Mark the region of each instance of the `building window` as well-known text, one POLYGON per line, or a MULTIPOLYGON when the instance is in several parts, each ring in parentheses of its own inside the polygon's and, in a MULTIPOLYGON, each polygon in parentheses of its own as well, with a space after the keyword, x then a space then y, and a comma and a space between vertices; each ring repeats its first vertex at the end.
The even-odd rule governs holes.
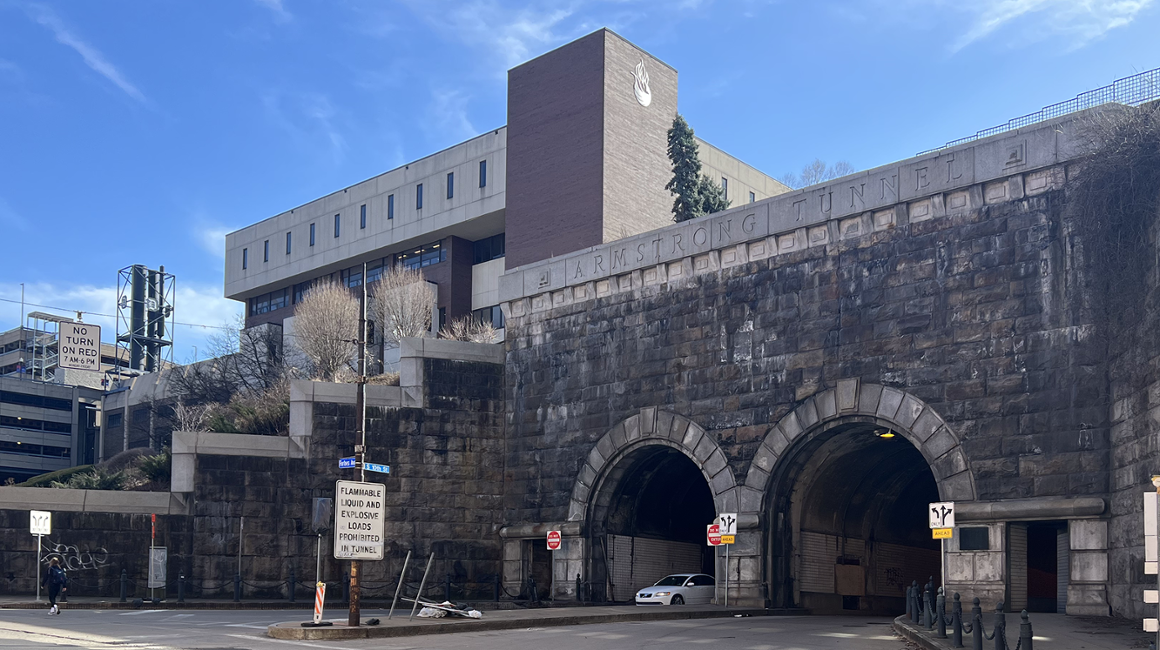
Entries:
POLYGON ((315 244, 315 224, 311 222, 309 230, 309 246, 313 247, 315 244))
POLYGON ((337 238, 340 236, 340 214, 334 214, 334 237, 337 238))
POLYGON ((473 264, 478 264, 505 257, 505 233, 500 234, 477 241, 473 242, 473 264))
POLYGON ((248 248, 243 248, 242 257, 242 269, 245 270, 248 268, 248 248))
POLYGON ((722 177, 721 181, 721 185, 723 192, 723 198, 728 202, 728 180, 726 177, 722 177))
POLYGON ((452 199, 454 195, 454 172, 449 172, 447 175, 447 192, 446 199, 452 199))
POLYGON ((423 205, 423 183, 418 183, 416 190, 416 209, 422 209, 423 205))
POLYGON ((296 284, 293 287, 292 293, 293 303, 296 304, 302 302, 303 298, 315 284, 314 280, 296 284))
POLYGON ((368 263, 367 268, 366 280, 368 283, 377 281, 381 278, 386 268, 386 264, 384 259, 379 259, 368 263))
POLYGON ((438 317, 439 329, 441 330, 445 327, 447 322, 446 311, 446 307, 439 307, 438 310, 438 317))
POLYGON ((756 199, 755 198, 755 193, 751 191, 749 193, 749 203, 754 203, 756 199))
POLYGON ((264 249, 263 262, 269 262, 269 240, 264 240, 264 249))
POLYGON ((394 195, 392 194, 387 196, 387 219, 392 220, 394 216, 394 195))
POLYGON ((363 276, 362 274, 363 268, 361 264, 356 266, 343 270, 341 274, 342 280, 345 285, 350 288, 355 288, 362 285, 363 276))
POLYGON ((504 329, 504 323, 503 314, 500 307, 498 305, 490 307, 486 307, 472 311, 472 317, 476 322, 483 323, 489 323, 497 329, 504 329))
POLYGON ((367 221, 366 212, 366 205, 362 204, 360 208, 360 229, 366 229, 366 219, 367 221))
POLYGON ((445 257, 444 249, 439 241, 434 243, 409 251, 400 254, 396 256, 396 263, 407 268, 416 269, 424 267, 444 261, 445 257))
POLYGON ((479 164, 479 187, 482 188, 486 187, 487 181, 487 160, 482 160, 479 164))
POLYGON ((290 298, 290 291, 286 287, 272 292, 249 299, 249 315, 254 316, 278 310, 288 306, 290 298))
POLYGON ((286 253, 287 255, 291 254, 292 246, 292 236, 291 232, 286 232, 286 253))

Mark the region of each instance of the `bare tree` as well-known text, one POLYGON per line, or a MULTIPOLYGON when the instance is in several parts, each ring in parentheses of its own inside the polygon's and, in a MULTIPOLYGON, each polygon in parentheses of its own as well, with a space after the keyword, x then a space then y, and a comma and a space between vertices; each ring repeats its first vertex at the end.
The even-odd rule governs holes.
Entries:
POLYGON ((468 317, 464 317, 452 321, 440 331, 440 336, 446 339, 478 343, 495 343, 498 331, 490 321, 482 321, 468 317))
POLYGON ((311 288, 296 307, 294 325, 295 343, 313 366, 314 375, 324 381, 333 381, 342 368, 349 366, 355 354, 359 316, 359 303, 347 288, 335 282, 324 282, 311 288))
POLYGON ((182 398, 178 398, 174 405, 173 416, 176 425, 175 430, 182 431, 207 431, 208 429, 205 424, 210 406, 209 404, 192 405, 188 403, 182 398))
POLYGON ((838 161, 832 165, 828 165, 820 159, 815 159, 814 161, 804 166, 800 174, 796 175, 792 173, 784 174, 779 180, 791 188, 798 188, 805 187, 850 174, 855 171, 854 167, 846 161, 838 161))
POLYGON ((419 270, 400 267, 388 269, 373 286, 368 310, 385 348, 396 347, 403 337, 422 337, 430 332, 433 312, 435 308, 435 294, 419 270))
POLYGON ((170 380, 181 399, 189 404, 226 403, 236 394, 253 394, 266 391, 280 384, 286 372, 283 364, 281 326, 267 325, 245 329, 243 317, 239 315, 235 322, 220 329, 218 333, 209 338, 207 352, 210 358, 171 370, 170 380))

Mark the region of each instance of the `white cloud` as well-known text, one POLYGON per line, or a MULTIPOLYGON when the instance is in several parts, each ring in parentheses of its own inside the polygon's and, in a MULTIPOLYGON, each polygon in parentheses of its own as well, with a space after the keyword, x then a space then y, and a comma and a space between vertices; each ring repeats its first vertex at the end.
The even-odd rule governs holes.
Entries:
POLYGON ((58 16, 46 7, 39 5, 30 5, 29 12, 32 19, 51 30, 58 42, 75 50, 89 67, 106 78, 132 98, 142 103, 147 103, 147 99, 112 63, 107 60, 101 52, 77 36, 65 26, 58 16))
MULTIPOLYGON (((243 308, 241 303, 223 298, 221 286, 184 282, 178 278, 175 299, 174 319, 177 324, 173 333, 175 362, 185 362, 193 358, 195 347, 199 356, 203 358, 207 340, 221 331, 217 328, 235 323, 243 308)), ((116 337, 116 286, 84 284, 65 286, 58 283, 37 282, 25 284, 25 314, 37 310, 74 318, 80 310, 84 321, 102 326, 102 341, 112 344, 116 337)), ((2 282, 0 288, 0 330, 15 328, 20 321, 21 307, 21 288, 19 283, 2 282)))
POLYGON ((326 95, 318 93, 303 93, 285 97, 281 92, 273 91, 263 96, 262 100, 270 120, 289 135, 300 146, 316 146, 319 139, 323 140, 332 157, 336 163, 341 162, 348 146, 336 122, 339 117, 338 111, 326 95))
POLYGON ((17 231, 27 231, 29 227, 29 222, 25 217, 18 213, 5 201, 3 197, 0 197, 0 226, 13 229, 17 231))
POLYGON ((458 40, 472 46, 477 46, 488 55, 498 58, 504 71, 529 59, 552 46, 565 42, 575 33, 558 33, 557 27, 575 13, 575 4, 554 2, 518 9, 501 6, 493 0, 474 0, 470 2, 436 2, 421 0, 410 4, 412 9, 436 28, 449 32, 458 40))
POLYGON ((284 6, 283 0, 255 0, 256 3, 269 10, 274 13, 276 20, 280 22, 286 22, 293 18, 293 15, 286 10, 284 6))
POLYGON ((479 132, 471 123, 468 117, 467 105, 469 97, 461 91, 453 90, 435 90, 432 94, 431 114, 434 119, 430 130, 442 137, 450 136, 454 141, 464 140, 476 136, 479 132))
POLYGON ((214 224, 204 224, 194 228, 193 233, 201 247, 208 253, 218 258, 224 258, 225 246, 225 236, 236 229, 214 224))
POLYGON ((1115 29, 1130 24, 1139 13, 1152 4, 1154 0, 978 0, 958 5, 974 16, 971 25, 952 45, 952 51, 957 51, 977 41, 987 38, 1003 27, 1023 19, 1032 23, 1027 28, 1035 39, 1053 35, 1068 39, 1071 48, 1079 48, 1115 29))

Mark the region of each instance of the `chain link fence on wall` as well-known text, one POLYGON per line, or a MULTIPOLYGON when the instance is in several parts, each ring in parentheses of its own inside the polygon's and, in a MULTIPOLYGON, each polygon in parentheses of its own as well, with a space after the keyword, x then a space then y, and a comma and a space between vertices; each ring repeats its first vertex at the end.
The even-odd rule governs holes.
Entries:
POLYGON ((1143 104, 1160 98, 1160 67, 1118 80, 1109 85, 1082 93, 1069 100, 1050 105, 1036 112, 1011 119, 1007 123, 978 131, 976 134, 948 142, 944 145, 918 154, 923 155, 1026 126, 1064 115, 1109 103, 1115 103, 1132 106, 1143 104))

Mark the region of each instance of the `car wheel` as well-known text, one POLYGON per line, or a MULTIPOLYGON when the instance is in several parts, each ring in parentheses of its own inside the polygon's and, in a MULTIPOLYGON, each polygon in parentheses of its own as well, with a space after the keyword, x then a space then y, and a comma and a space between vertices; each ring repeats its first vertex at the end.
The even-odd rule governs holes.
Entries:
POLYGON ((684 598, 678 594, 673 596, 670 605, 684 605, 684 598))

